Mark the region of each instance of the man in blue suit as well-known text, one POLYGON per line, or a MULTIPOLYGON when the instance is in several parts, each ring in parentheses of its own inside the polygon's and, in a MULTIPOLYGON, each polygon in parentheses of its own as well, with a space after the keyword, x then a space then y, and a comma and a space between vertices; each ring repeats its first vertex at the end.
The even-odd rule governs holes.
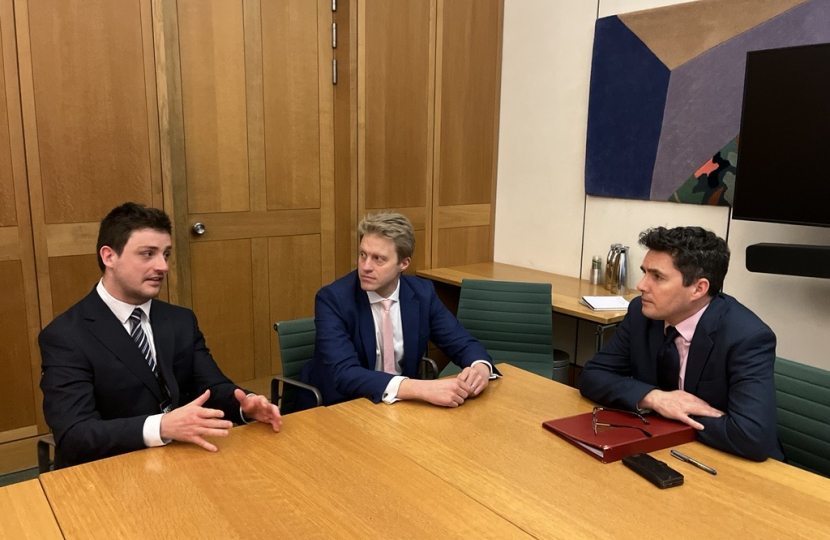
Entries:
MULTIPOLYGON (((402 274, 410 264, 415 242, 412 225, 405 216, 393 211, 367 215, 358 227, 360 243, 357 269, 320 290, 315 301, 316 344, 314 358, 304 366, 301 379, 319 389, 326 405, 364 396, 376 403, 415 399, 446 407, 456 407, 483 392, 491 378, 498 376, 484 347, 470 335, 440 301, 428 280, 402 274), (464 370, 454 379, 428 381, 414 379, 430 339, 464 370)), ((310 392, 299 392, 296 408, 301 409, 312 405, 310 392)))
POLYGON ((612 340, 587 363, 580 377, 580 390, 584 396, 603 405, 631 410, 651 409, 665 417, 682 421, 698 430, 698 439, 709 446, 756 461, 784 458, 776 433, 776 404, 774 383, 775 335, 757 316, 733 298, 720 292, 728 267, 730 253, 726 242, 711 232, 696 227, 658 228, 642 232, 639 241, 648 251, 641 266, 644 276, 636 288, 643 294, 631 302, 628 312, 612 340))

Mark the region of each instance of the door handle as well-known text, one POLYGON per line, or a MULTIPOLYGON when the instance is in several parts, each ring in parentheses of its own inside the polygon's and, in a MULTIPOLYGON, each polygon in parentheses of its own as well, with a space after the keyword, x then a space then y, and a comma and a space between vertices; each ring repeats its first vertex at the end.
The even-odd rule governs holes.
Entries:
POLYGON ((192 228, 193 232, 197 235, 203 235, 206 231, 206 229, 203 223, 199 222, 198 222, 194 224, 192 228))

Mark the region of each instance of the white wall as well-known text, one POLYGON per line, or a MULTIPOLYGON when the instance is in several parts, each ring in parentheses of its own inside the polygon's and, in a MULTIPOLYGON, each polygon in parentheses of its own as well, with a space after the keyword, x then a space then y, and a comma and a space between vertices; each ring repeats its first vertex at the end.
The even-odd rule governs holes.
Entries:
MULTIPOLYGON (((592 255, 605 255, 611 243, 620 242, 631 246, 632 275, 636 281, 644 251, 637 244, 637 233, 651 226, 701 225, 728 239, 733 256, 724 288, 764 319, 778 335, 778 355, 830 370, 830 353, 826 352, 822 332, 830 322, 830 280, 754 274, 744 269, 745 246, 759 242, 801 243, 830 245, 830 229, 730 221, 729 209, 662 202, 603 198, 584 195, 584 171, 588 94, 595 18, 684 2, 675 0, 601 0, 557 3, 549 0, 505 0, 499 159, 495 240, 495 260, 573 276, 586 276, 592 255)), ((580 363, 592 337, 580 327, 580 363)), ((563 339, 557 329, 556 341, 563 339)))

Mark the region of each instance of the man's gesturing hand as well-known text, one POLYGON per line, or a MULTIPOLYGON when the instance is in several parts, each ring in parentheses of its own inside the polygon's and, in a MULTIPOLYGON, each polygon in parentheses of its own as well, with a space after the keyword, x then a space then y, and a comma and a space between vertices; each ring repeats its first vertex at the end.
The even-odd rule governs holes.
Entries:
POLYGON ((277 406, 271 403, 265 396, 259 395, 247 395, 240 389, 236 389, 233 394, 239 402, 243 413, 247 419, 252 419, 262 423, 269 423, 275 432, 279 432, 282 422, 281 415, 277 406))
POLYGON ((160 424, 160 432, 161 438, 194 443, 209 451, 216 452, 217 448, 212 444, 203 439, 203 436, 226 436, 233 423, 222 419, 225 414, 220 410, 205 408, 201 406, 210 398, 210 390, 206 390, 203 394, 193 401, 162 416, 160 424))

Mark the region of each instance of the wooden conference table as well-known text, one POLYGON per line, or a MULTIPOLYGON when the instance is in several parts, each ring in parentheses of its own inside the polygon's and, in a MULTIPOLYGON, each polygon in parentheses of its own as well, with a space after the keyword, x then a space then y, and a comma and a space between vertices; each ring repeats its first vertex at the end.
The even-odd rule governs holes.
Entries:
POLYGON ((680 450, 719 470, 716 477, 669 457, 667 449, 653 454, 685 475, 685 485, 662 492, 619 463, 603 464, 541 428, 542 421, 587 411, 593 406, 573 389, 502 363, 503 378, 493 382, 482 395, 453 410, 413 402, 375 405, 364 399, 286 416, 282 434, 272 434, 267 426, 256 424, 235 428, 227 438, 217 440, 220 452, 214 455, 193 446, 176 443, 41 475, 41 481, 65 538, 382 538, 751 538, 830 538, 830 480, 775 461, 754 463, 690 442, 680 450))
POLYGON ((36 480, 29 480, 0 488, 0 540, 17 540, 21 539, 42 540, 63 539, 62 535, 40 483, 36 480))

